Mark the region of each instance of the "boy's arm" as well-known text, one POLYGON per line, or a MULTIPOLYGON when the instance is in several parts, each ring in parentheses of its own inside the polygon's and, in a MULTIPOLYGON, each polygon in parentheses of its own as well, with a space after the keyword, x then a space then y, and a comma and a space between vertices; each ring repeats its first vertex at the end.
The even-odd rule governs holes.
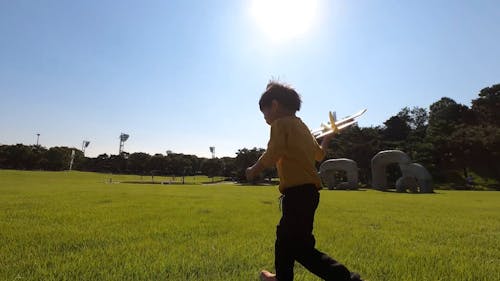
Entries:
POLYGON ((316 160, 319 162, 323 160, 326 155, 328 147, 330 142, 333 138, 335 134, 332 133, 323 137, 320 147, 320 149, 316 156, 316 160))
POLYGON ((248 181, 251 181, 259 175, 266 167, 261 163, 260 159, 252 166, 247 168, 246 171, 246 177, 248 181))
POLYGON ((267 168, 272 167, 284 153, 283 149, 285 146, 285 134, 284 130, 278 123, 274 123, 271 127, 271 136, 266 150, 253 166, 247 168, 246 173, 247 180, 251 181, 253 179, 258 176, 261 172, 267 168))
POLYGON ((268 145, 268 149, 261 156, 253 166, 247 168, 246 173, 247 181, 251 181, 259 175, 263 171, 267 168, 272 167, 282 155, 281 151, 276 147, 281 147, 281 144, 277 144, 275 139, 271 138, 271 139, 268 145))

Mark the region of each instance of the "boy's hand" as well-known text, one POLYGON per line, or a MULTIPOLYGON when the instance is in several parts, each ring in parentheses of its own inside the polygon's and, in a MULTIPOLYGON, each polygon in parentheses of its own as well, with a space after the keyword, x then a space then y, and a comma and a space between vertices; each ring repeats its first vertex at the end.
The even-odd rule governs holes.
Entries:
POLYGON ((252 166, 247 168, 246 171, 246 177, 248 181, 252 181, 253 180, 264 170, 264 166, 258 161, 252 166))
POLYGON ((246 177, 248 181, 252 181, 256 176, 255 170, 254 166, 253 166, 246 168, 246 177))

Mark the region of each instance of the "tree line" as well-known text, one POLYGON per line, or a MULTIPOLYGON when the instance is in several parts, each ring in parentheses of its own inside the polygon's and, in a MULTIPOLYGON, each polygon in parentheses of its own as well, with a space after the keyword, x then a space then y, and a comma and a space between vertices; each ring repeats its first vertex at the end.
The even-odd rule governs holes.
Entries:
POLYGON ((134 153, 123 152, 119 155, 102 154, 95 157, 85 157, 81 150, 69 147, 52 147, 48 149, 40 145, 28 145, 18 144, 14 145, 0 145, 0 169, 35 170, 60 171, 69 169, 73 152, 72 170, 107 173, 170 176, 190 176, 201 174, 211 177, 221 176, 238 180, 243 180, 245 176, 245 169, 259 158, 265 149, 242 149, 237 152, 237 157, 210 158, 201 158, 196 156, 179 153, 157 154, 152 155, 140 152, 134 153))
MULTIPOLYGON (((364 127, 353 126, 342 131, 330 144, 326 159, 335 158, 348 158, 356 161, 359 168, 361 182, 369 185, 371 177, 371 158, 381 150, 398 149, 407 153, 413 161, 424 165, 432 175, 436 182, 460 184, 472 174, 482 177, 494 179, 497 185, 500 177, 500 83, 480 90, 477 99, 471 100, 471 107, 458 103, 449 97, 444 97, 430 105, 428 109, 417 107, 404 107, 380 126, 364 127)), ((79 149, 67 147, 55 147, 47 148, 37 145, 0 145, 0 169, 43 170, 59 171, 68 169, 72 151, 75 151, 73 165, 74 170, 110 173, 125 173, 145 175, 168 175, 181 176, 201 174, 211 176, 222 176, 244 181, 246 168, 254 163, 265 150, 261 148, 239 149, 236 153, 236 157, 229 157, 208 159, 180 153, 158 154, 151 155, 144 153, 123 153, 119 155, 102 154, 93 158, 84 156, 79 149)), ((395 165, 388 168, 389 177, 394 182, 401 173, 395 165)), ((277 177, 275 169, 269 169, 264 173, 263 178, 277 177)))

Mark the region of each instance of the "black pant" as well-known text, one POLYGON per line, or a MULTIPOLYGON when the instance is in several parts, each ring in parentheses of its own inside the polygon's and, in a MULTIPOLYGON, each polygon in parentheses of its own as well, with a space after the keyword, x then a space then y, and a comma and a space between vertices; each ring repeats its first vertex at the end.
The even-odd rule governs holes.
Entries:
POLYGON ((294 261, 297 261, 310 271, 324 280, 333 281, 341 281, 360 280, 358 275, 350 272, 347 268, 330 257, 326 254, 315 249, 315 239, 312 233, 313 227, 314 215, 319 202, 319 193, 314 184, 307 184, 286 189, 282 198, 282 217, 277 228, 277 236, 275 246, 275 267, 278 281, 289 281, 293 280, 293 275, 294 261))

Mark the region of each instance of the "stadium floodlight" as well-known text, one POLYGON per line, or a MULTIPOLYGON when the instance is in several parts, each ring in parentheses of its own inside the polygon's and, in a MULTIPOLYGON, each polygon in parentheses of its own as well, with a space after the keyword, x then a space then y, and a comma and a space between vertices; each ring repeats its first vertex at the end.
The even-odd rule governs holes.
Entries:
POLYGON ((121 141, 126 142, 124 141, 128 140, 129 136, 128 134, 121 133, 120 138, 121 141))
POLYGON ((216 147, 213 146, 209 147, 210 151, 212 154, 212 158, 215 158, 215 148, 216 147))
POLYGON ((119 138, 120 138, 119 154, 120 156, 123 152, 124 142, 128 140, 129 136, 128 134, 121 133, 119 138))
POLYGON ((83 156, 85 156, 85 149, 89 146, 90 142, 91 141, 84 140, 82 144, 82 148, 83 156))
POLYGON ((37 135, 37 139, 36 146, 39 146, 39 139, 40 133, 35 134, 37 135))

